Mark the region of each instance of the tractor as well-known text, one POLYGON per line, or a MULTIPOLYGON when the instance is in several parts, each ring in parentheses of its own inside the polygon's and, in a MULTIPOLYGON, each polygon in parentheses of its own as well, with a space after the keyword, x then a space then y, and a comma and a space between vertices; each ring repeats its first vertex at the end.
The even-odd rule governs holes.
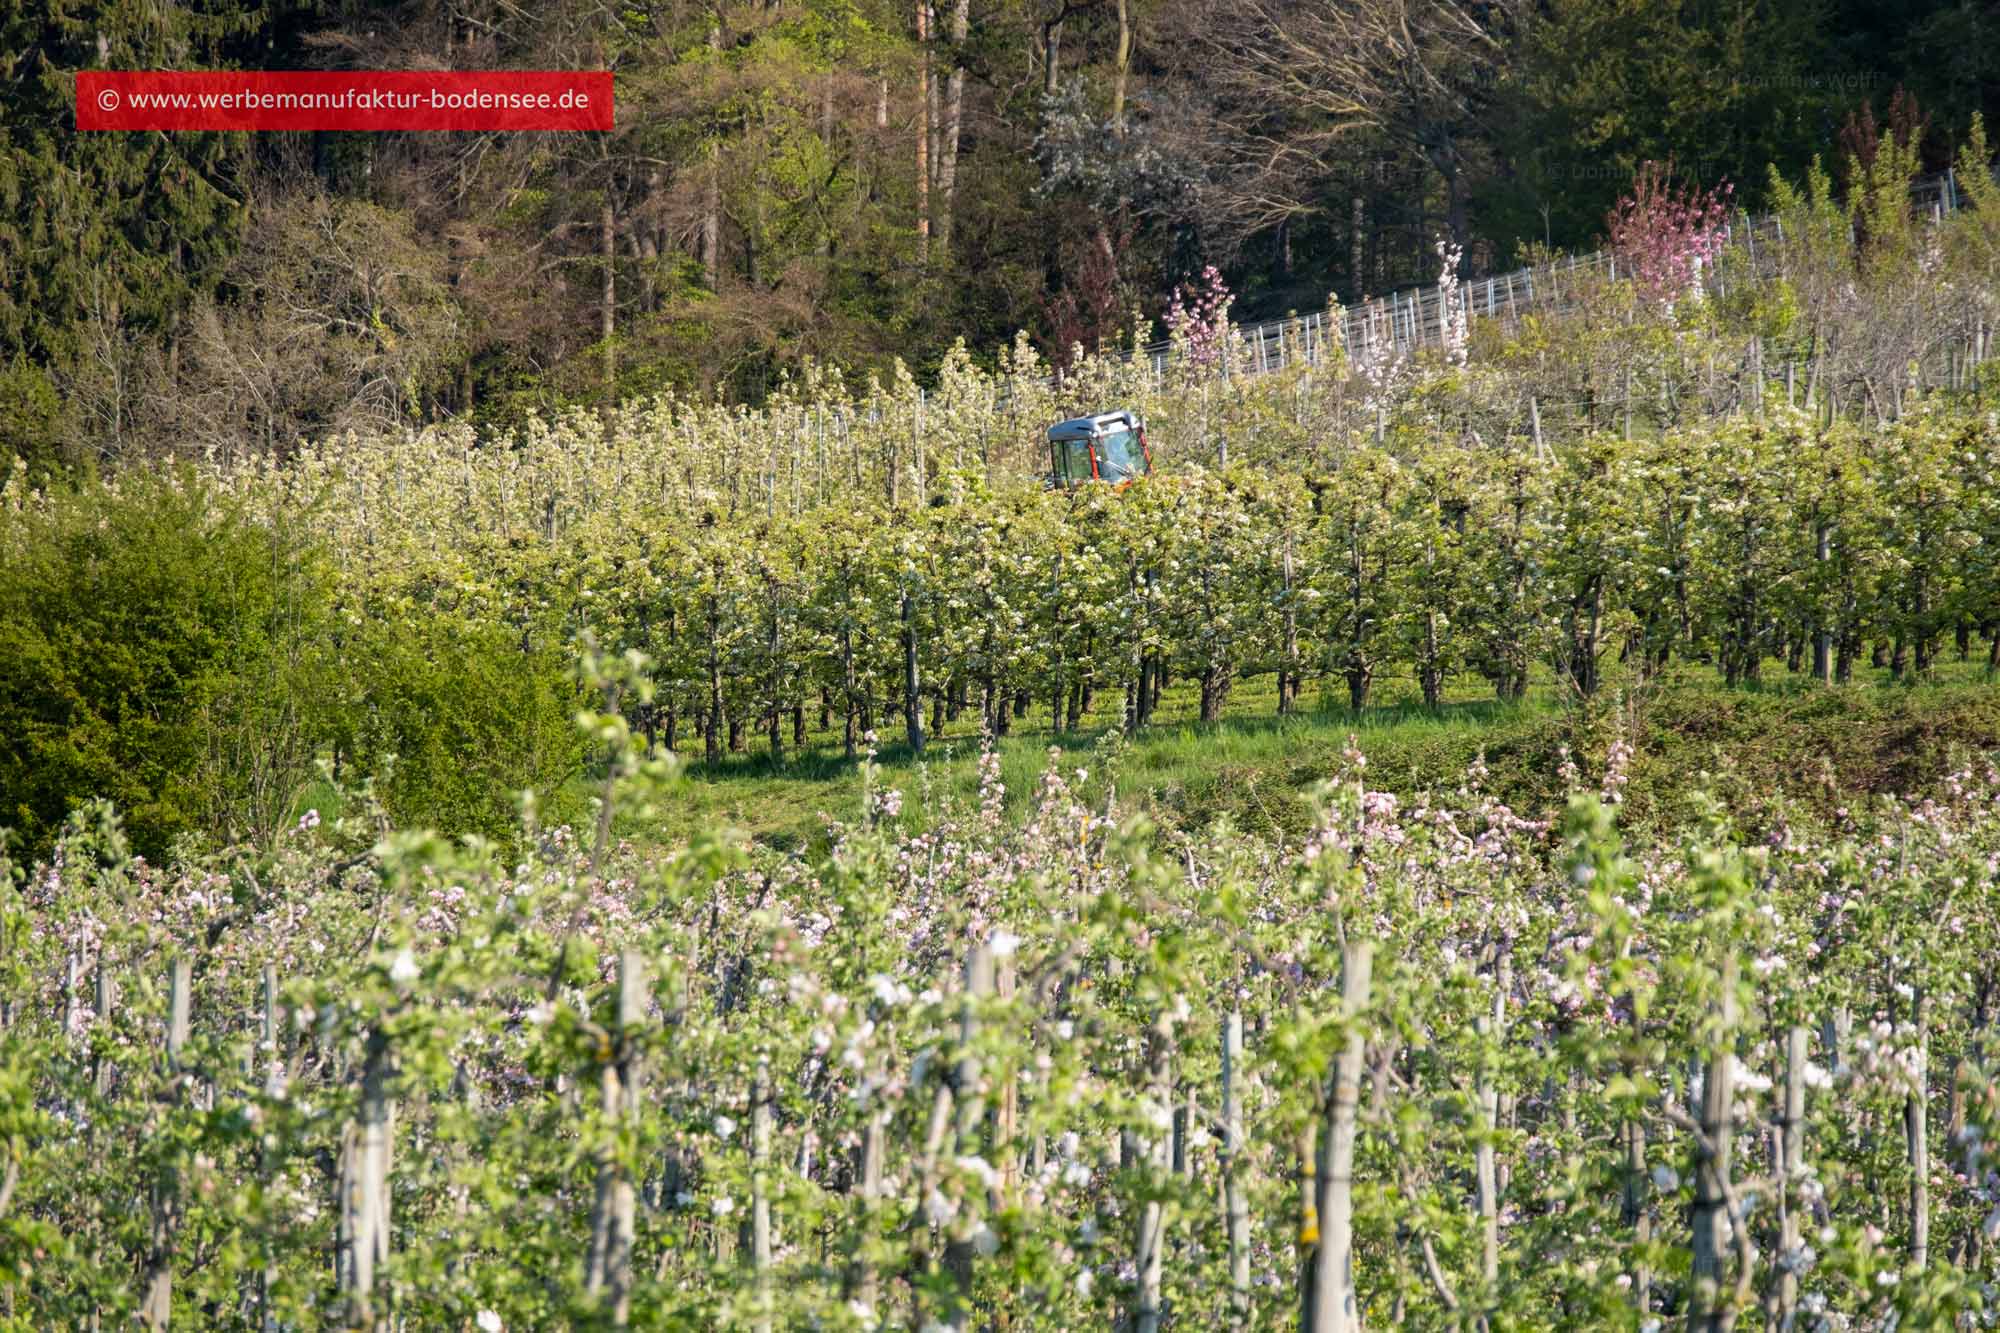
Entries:
POLYGON ((1051 460, 1050 489, 1073 490, 1089 482, 1108 482, 1121 490, 1134 479, 1152 474, 1152 463, 1143 425, 1131 411, 1120 410, 1066 420, 1047 428, 1051 460))

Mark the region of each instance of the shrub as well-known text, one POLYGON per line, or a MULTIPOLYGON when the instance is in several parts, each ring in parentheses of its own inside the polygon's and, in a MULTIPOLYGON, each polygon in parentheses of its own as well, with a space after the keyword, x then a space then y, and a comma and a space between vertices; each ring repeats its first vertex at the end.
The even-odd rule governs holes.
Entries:
POLYGON ((34 477, 45 476, 60 463, 67 422, 63 405, 47 372, 18 355, 10 365, 0 365, 0 471, 4 471, 13 458, 21 459, 34 477))
POLYGON ((90 797, 110 797, 123 809, 134 849, 157 859, 178 834, 262 837, 287 816, 292 797, 312 771, 318 729, 315 678, 327 665, 320 650, 328 593, 315 552, 292 536, 255 519, 240 502, 187 475, 134 473, 112 486, 94 482, 36 499, 0 519, 0 824, 15 826, 30 849, 46 849, 71 807, 90 797))
POLYGON ((371 620, 363 626, 350 654, 361 696, 353 712, 352 756, 366 771, 387 772, 377 791, 395 822, 510 841, 517 828, 519 793, 533 789, 544 816, 552 821, 575 813, 571 784, 581 773, 584 745, 574 717, 584 701, 569 644, 553 633, 536 636, 491 623, 476 624, 446 612, 418 613, 391 620, 371 620))

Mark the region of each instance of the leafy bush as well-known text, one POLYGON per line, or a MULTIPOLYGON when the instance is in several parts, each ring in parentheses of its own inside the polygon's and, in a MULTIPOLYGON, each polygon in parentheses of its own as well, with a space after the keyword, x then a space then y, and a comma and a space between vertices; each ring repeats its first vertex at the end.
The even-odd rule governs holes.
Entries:
POLYGON ((473 623, 449 613, 419 613, 364 624, 349 656, 356 667, 351 752, 364 768, 384 774, 377 791, 398 824, 423 825, 459 833, 479 833, 505 843, 517 832, 519 793, 531 788, 547 816, 569 813, 574 801, 565 789, 581 772, 584 745, 573 718, 583 699, 570 646, 553 633, 535 637, 493 623, 473 623))
POLYGON ((0 365, 0 468, 4 468, 12 458, 20 458, 35 475, 44 474, 59 462, 66 423, 63 405, 47 372, 18 356, 10 365, 0 365))
POLYGON ((287 815, 291 798, 313 766, 322 634, 329 587, 313 551, 280 527, 253 519, 240 501, 186 475, 136 473, 113 485, 95 483, 33 500, 5 516, 0 532, 0 824, 15 826, 30 849, 47 847, 70 809, 87 797, 109 797, 121 805, 134 848, 156 858, 178 834, 264 835, 287 815))

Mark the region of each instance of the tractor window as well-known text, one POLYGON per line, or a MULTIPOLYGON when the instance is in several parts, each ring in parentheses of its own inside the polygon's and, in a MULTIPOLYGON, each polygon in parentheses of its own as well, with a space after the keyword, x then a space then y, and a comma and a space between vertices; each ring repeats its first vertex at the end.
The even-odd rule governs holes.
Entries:
POLYGON ((1092 480, 1092 473, 1089 440, 1076 439, 1061 442, 1066 479, 1072 483, 1092 480))
POLYGON ((1135 432, 1129 429, 1119 428, 1111 431, 1097 441, 1096 448, 1099 465, 1099 474, 1102 479, 1115 482, 1142 475, 1146 472, 1145 458, 1135 432))

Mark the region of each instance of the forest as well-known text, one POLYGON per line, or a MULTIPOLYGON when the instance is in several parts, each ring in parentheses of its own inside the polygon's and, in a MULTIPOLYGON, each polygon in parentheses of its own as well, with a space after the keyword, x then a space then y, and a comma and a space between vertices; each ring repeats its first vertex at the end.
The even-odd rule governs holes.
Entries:
POLYGON ((1841 187, 1890 126, 1941 172, 1978 111, 1992 120, 2000 17, 1974 0, 1657 5, 1637 0, 1362 0, 1334 5, 1206 0, 775 0, 617 4, 491 0, 211 0, 172 6, 6 0, 0 22, 0 450, 49 466, 243 447, 285 452, 302 437, 458 420, 507 425, 527 412, 670 392, 755 404, 813 363, 888 375, 899 358, 927 385, 959 339, 988 367, 1022 329, 1055 365, 1163 318, 1177 292, 1215 264, 1242 319, 1274 318, 1434 281, 1441 236, 1467 278, 1602 243, 1612 205, 1649 160, 1756 213, 1770 205, 1770 171, 1796 181, 1820 157, 1841 187), (589 68, 615 71, 618 127, 611 134, 76 134, 72 98, 78 69, 229 68, 589 68))

